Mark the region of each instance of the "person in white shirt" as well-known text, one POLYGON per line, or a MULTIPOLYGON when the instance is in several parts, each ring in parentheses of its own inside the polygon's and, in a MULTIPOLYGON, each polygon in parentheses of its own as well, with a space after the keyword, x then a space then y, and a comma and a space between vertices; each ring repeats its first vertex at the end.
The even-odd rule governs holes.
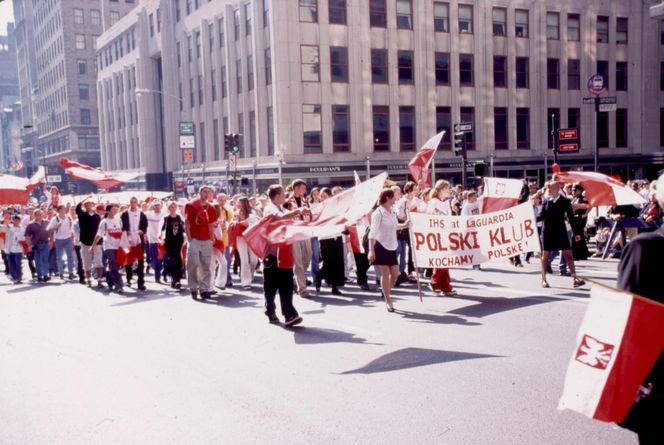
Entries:
MULTIPOLYGON (((145 251, 145 237, 148 227, 148 222, 146 216, 139 206, 138 198, 131 196, 130 203, 130 207, 121 215, 121 219, 123 230, 126 234, 130 247, 134 247, 140 245, 143 252, 145 251)), ((144 282, 144 254, 137 262, 137 289, 142 291, 146 290, 144 282)), ((131 281, 133 277, 133 265, 127 265, 125 268, 125 273, 128 286, 131 286, 131 281)))
MULTIPOLYGON (((445 180, 438 180, 431 192, 430 198, 427 209, 427 214, 452 216, 452 211, 451 204, 448 198, 451 192, 449 182, 445 180)), ((430 288, 435 292, 442 292, 446 296, 454 296, 458 294, 452 287, 448 268, 438 268, 434 270, 430 283, 430 288)))
POLYGON ((6 232, 6 239, 7 239, 5 247, 8 259, 9 273, 11 278, 16 285, 22 282, 22 266, 23 248, 22 243, 25 239, 25 230, 21 225, 21 215, 14 215, 12 218, 12 225, 7 228, 3 227, 6 232))
POLYGON ((246 197, 241 197, 238 202, 239 206, 239 210, 234 217, 233 226, 238 225, 236 240, 236 248, 240 257, 240 285, 245 290, 251 289, 251 285, 253 280, 254 274, 259 262, 259 260, 250 248, 242 234, 248 227, 252 226, 258 222, 259 218, 252 212, 249 201, 246 197))
POLYGON ((467 193, 466 199, 464 202, 461 211, 461 216, 479 215, 480 213, 479 203, 477 197, 477 191, 472 190, 467 193))
POLYGON ((396 198, 394 191, 388 188, 383 190, 379 195, 378 208, 372 213, 370 229, 368 237, 369 241, 369 250, 368 261, 379 267, 381 278, 381 288, 388 312, 394 312, 391 296, 391 291, 397 280, 399 273, 397 257, 398 242, 397 237, 397 230, 408 226, 408 220, 399 224, 393 209, 396 198))
POLYGON ((74 253, 72 237, 73 229, 73 222, 71 218, 67 213, 67 208, 63 205, 57 205, 57 214, 51 218, 47 228, 51 241, 55 243, 55 251, 58 271, 60 279, 64 279, 64 261, 62 257, 63 251, 66 255, 67 259, 67 265, 70 281, 75 278, 73 271, 74 269, 74 253))
POLYGON ((106 280, 110 290, 115 290, 118 294, 123 294, 123 286, 122 279, 119 273, 119 266, 116 258, 117 252, 120 247, 122 237, 123 227, 122 222, 118 216, 119 207, 118 204, 109 204, 107 207, 107 215, 105 219, 100 222, 97 234, 92 244, 88 249, 92 252, 94 247, 100 239, 103 239, 103 244, 104 256, 107 262, 108 270, 106 276, 106 280))
POLYGON ((147 225, 147 253, 151 268, 154 270, 155 283, 162 283, 161 279, 161 275, 163 268, 163 261, 158 259, 158 249, 160 232, 164 219, 166 215, 161 211, 162 207, 161 201, 157 200, 152 204, 152 210, 147 212, 146 211, 147 225))

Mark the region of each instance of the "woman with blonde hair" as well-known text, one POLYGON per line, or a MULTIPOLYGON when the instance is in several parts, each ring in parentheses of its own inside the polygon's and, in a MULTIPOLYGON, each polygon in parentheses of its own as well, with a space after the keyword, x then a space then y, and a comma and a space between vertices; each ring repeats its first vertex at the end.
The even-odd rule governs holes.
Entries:
MULTIPOLYGON (((450 185, 448 181, 444 180, 438 180, 430 192, 430 199, 428 203, 426 213, 434 215, 443 215, 448 216, 452 215, 452 207, 449 199, 447 199, 450 195, 450 185)), ((441 292, 446 296, 454 296, 458 293, 452 288, 450 275, 448 268, 438 268, 433 271, 430 283, 431 290, 437 293, 441 292)))

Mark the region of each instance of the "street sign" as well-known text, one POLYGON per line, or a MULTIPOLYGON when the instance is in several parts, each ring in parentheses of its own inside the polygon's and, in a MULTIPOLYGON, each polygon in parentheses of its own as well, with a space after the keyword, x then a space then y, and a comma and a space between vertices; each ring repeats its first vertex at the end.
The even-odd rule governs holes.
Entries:
POLYGON ((578 153, 579 151, 579 145, 575 143, 573 144, 560 144, 559 146, 559 150, 557 150, 561 153, 578 153))
POLYGON ((46 179, 46 182, 49 183, 61 183, 62 181, 61 175, 48 175, 46 179))
POLYGON ((575 153, 579 152, 579 147, 580 141, 578 128, 571 128, 567 129, 558 129, 558 153, 575 153))
POLYGON ((599 98, 599 104, 617 104, 617 97, 615 96, 606 96, 608 97, 603 97, 599 98))
POLYGON ((460 123, 454 125, 454 132, 472 132, 473 130, 473 124, 471 123, 460 123))
POLYGON ((190 163, 192 162, 194 157, 193 154, 193 150, 189 149, 187 149, 183 151, 183 159, 185 163, 190 163))
POLYGON ((559 132, 559 140, 564 141, 569 140, 573 140, 578 139, 578 129, 574 128, 575 129, 560 129, 559 132))
POLYGON ((599 112, 615 112, 617 109, 617 104, 613 103, 609 103, 605 104, 600 103, 599 106, 599 112))
POLYGON ((189 149, 194 149, 195 147, 195 136, 193 135, 180 135, 180 149, 184 150, 189 149))
POLYGON ((179 125, 179 134, 182 135, 194 135, 195 133, 195 124, 192 122, 180 122, 179 125))
POLYGON ((607 92, 608 88, 607 80, 602 75, 596 74, 591 76, 589 80, 587 85, 589 93, 595 96, 598 96, 607 92))
POLYGON ((583 104, 587 105, 590 104, 595 104, 596 100, 596 98, 594 97, 584 97, 583 100, 583 104))

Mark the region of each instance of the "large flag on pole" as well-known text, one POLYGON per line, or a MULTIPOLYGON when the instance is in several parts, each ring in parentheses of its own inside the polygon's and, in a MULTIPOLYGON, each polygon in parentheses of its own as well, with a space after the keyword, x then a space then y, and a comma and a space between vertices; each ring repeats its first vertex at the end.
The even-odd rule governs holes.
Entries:
POLYGON ((442 131, 431 138, 422 146, 413 159, 409 162, 408 167, 409 174, 412 176, 415 183, 425 185, 430 185, 430 177, 429 168, 439 145, 446 131, 442 131))
POLYGON ((138 177, 138 173, 120 173, 108 174, 99 169, 70 160, 62 156, 59 161, 60 166, 64 169, 67 174, 76 179, 82 179, 90 181, 99 187, 108 190, 119 186, 138 177))
POLYGON ((622 422, 639 394, 641 383, 645 380, 664 348, 664 304, 595 284, 591 291, 591 299, 577 336, 576 344, 568 367, 562 396, 559 402, 559 409, 571 409, 594 419, 610 422, 622 422))
POLYGON ((480 205, 480 210, 482 214, 492 212, 504 210, 508 208, 516 206, 518 203, 520 194, 524 184, 521 180, 490 177, 486 177, 484 180, 483 192, 479 199, 480 205))
POLYGON ((593 172, 570 171, 557 173, 557 177, 559 181, 567 183, 579 182, 584 187, 587 199, 591 206, 595 207, 604 205, 609 206, 632 205, 640 205, 646 203, 645 199, 638 193, 623 183, 613 178, 601 173, 593 172))
POLYGON ((30 178, 19 177, 17 176, 0 174, 0 204, 26 204, 29 198, 29 192, 45 180, 44 169, 43 167, 39 167, 36 173, 30 178))

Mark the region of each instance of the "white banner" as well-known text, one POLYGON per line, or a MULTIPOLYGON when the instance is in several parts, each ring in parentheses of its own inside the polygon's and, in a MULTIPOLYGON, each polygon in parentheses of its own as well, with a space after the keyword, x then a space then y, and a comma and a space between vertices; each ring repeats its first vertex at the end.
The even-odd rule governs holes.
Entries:
POLYGON ((466 265, 472 265, 529 252, 540 252, 540 243, 532 204, 525 203, 505 210, 479 215, 456 216, 431 215, 416 213, 410 214, 413 249, 416 255, 417 267, 422 268, 442 268, 466 265))

